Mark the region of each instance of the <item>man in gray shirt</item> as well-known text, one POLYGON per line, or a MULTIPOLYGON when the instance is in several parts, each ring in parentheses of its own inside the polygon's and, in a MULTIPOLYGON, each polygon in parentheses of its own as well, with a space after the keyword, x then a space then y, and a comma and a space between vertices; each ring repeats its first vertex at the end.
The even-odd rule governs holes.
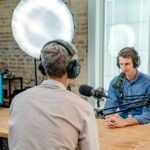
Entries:
POLYGON ((8 139, 9 145, 9 150, 75 150, 78 145, 81 150, 99 150, 98 136, 95 116, 92 108, 90 104, 78 96, 71 92, 66 89, 69 83, 69 79, 75 79, 79 75, 80 71, 80 66, 75 49, 73 44, 69 44, 69 43, 62 40, 54 40, 44 45, 41 52, 41 59, 44 69, 47 79, 42 84, 27 90, 17 95, 13 100, 10 108, 9 123, 9 135, 8 139))

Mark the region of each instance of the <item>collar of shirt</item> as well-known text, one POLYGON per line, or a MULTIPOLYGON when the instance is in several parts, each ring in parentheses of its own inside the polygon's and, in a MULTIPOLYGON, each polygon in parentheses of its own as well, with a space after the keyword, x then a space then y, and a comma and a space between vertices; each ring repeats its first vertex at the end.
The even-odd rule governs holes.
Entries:
POLYGON ((62 83, 55 80, 47 79, 49 80, 44 80, 41 85, 42 86, 51 88, 55 89, 59 88, 62 89, 66 89, 64 85, 62 83))
POLYGON ((126 79, 125 79, 129 85, 134 84, 138 79, 139 81, 140 76, 141 78, 141 74, 138 70, 136 76, 134 80, 130 82, 126 79))

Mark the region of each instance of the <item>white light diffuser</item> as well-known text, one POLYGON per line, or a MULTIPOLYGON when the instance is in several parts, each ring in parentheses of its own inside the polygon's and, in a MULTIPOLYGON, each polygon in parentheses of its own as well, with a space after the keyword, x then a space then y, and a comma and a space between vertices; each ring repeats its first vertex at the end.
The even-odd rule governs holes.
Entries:
POLYGON ((66 4, 61 0, 21 0, 17 6, 13 13, 11 26, 12 24, 12 29, 13 35, 16 41, 22 50, 31 56, 35 58, 39 58, 41 49, 45 43, 52 40, 59 39, 65 40, 69 42, 71 42, 73 38, 74 34, 75 27, 74 26, 74 20, 72 14, 66 4))

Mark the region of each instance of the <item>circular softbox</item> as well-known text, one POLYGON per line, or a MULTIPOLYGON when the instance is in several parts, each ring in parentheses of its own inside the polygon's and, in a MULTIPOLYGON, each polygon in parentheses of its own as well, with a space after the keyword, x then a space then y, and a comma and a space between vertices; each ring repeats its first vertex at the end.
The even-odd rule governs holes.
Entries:
POLYGON ((61 39, 70 42, 72 41, 74 34, 75 27, 74 24, 74 19, 72 14, 65 2, 61 0, 21 0, 18 4, 13 13, 11 27, 12 25, 12 32, 15 39, 20 48, 25 52, 31 56, 35 58, 39 58, 41 49, 46 42, 57 39, 61 39))

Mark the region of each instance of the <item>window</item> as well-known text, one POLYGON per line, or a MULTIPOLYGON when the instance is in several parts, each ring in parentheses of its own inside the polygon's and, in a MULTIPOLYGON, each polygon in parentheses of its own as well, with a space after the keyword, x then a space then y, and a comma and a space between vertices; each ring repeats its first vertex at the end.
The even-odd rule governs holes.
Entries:
POLYGON ((88 84, 96 88, 102 86, 106 90, 108 89, 109 83, 112 78, 120 73, 116 65, 116 58, 118 51, 124 47, 129 46, 133 46, 138 51, 141 58, 141 64, 139 70, 145 73, 150 74, 150 65, 149 67, 150 61, 150 45, 149 38, 150 33, 149 29, 150 25, 150 19, 149 15, 150 5, 150 0, 98 0, 92 1, 94 0, 88 0, 88 23, 89 21, 88 28, 88 34, 89 32, 88 39, 89 43, 88 44, 88 84))
POLYGON ((141 58, 141 64, 139 68, 139 70, 145 73, 149 73, 148 67, 149 61, 148 63, 149 53, 149 11, 150 1, 148 0, 105 0, 105 38, 104 59, 104 86, 107 90, 110 80, 119 73, 119 71, 116 65, 116 57, 119 50, 127 46, 135 47, 135 48, 138 52, 141 58))

